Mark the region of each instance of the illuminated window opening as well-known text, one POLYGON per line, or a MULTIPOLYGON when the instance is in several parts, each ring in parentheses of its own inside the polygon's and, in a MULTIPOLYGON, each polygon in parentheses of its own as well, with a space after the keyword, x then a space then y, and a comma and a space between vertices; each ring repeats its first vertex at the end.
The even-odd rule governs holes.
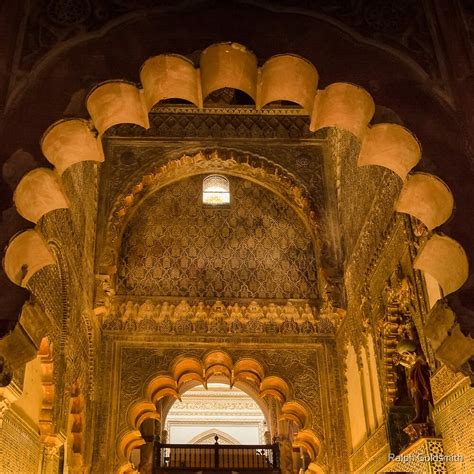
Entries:
POLYGON ((222 176, 218 175, 210 175, 203 179, 203 203, 207 205, 225 205, 230 203, 230 188, 228 179, 222 176))

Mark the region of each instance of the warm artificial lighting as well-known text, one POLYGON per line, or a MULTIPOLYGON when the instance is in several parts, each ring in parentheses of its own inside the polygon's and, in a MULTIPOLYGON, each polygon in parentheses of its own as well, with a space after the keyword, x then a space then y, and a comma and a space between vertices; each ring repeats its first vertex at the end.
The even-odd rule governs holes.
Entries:
POLYGON ((218 175, 211 175, 206 177, 203 181, 203 203, 210 205, 222 205, 230 203, 230 192, 229 181, 225 177, 218 175))

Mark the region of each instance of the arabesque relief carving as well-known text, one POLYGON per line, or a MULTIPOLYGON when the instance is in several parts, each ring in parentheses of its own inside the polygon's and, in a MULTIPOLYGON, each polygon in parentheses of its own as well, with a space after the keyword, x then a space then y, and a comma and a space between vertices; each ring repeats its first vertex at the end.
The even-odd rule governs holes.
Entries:
POLYGON ((217 209, 203 205, 202 198, 203 177, 198 175, 174 183, 147 197, 137 210, 123 234, 117 276, 116 293, 140 296, 160 296, 218 298, 267 298, 317 299, 317 259, 313 242, 309 230, 288 203, 261 186, 237 177, 230 177, 231 201, 227 208, 217 209))
POLYGON ((289 302, 283 305, 270 302, 262 306, 254 300, 247 305, 236 302, 228 305, 218 300, 211 305, 201 300, 190 304, 187 300, 182 300, 176 305, 166 301, 158 302, 147 300, 141 304, 131 301, 122 302, 116 301, 113 304, 115 308, 103 321, 102 328, 107 331, 143 332, 145 333, 202 335, 209 334, 251 334, 298 335, 307 336, 319 334, 334 334, 336 328, 341 319, 340 314, 332 306, 330 312, 320 314, 318 310, 308 302, 295 303, 289 302))
POLYGON ((382 339, 381 343, 383 349, 384 369, 385 400, 388 406, 393 405, 399 395, 397 386, 398 376, 394 366, 393 359, 396 353, 397 344, 401 341, 403 333, 412 325, 410 317, 410 307, 411 301, 410 286, 407 279, 404 278, 395 282, 394 286, 388 286, 385 291, 386 305, 386 312, 379 324, 382 339))
POLYGON ((116 201, 110 214, 106 240, 108 246, 105 250, 102 257, 101 266, 106 269, 116 264, 117 250, 123 230, 128 218, 129 213, 134 209, 134 205, 149 193, 169 183, 198 174, 213 173, 222 173, 237 176, 258 182, 285 198, 289 202, 293 203, 315 231, 317 227, 317 215, 309 192, 298 181, 295 177, 279 166, 260 158, 256 168, 251 154, 242 155, 231 151, 224 152, 215 150, 208 153, 200 152, 191 156, 186 155, 179 159, 171 161, 157 169, 153 169, 147 174, 142 176, 140 181, 135 183, 116 201))

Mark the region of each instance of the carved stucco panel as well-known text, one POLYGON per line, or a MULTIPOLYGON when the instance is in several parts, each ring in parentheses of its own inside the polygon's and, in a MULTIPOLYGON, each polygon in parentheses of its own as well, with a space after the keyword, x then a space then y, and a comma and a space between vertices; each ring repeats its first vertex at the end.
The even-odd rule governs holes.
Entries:
POLYGON ((194 176, 180 181, 164 188, 148 197, 133 217, 123 236, 118 274, 117 292, 138 295, 167 296, 266 298, 317 298, 316 265, 313 243, 303 223, 283 200, 278 199, 269 191, 262 187, 237 177, 230 177, 231 203, 228 208, 210 208, 202 205, 202 176, 194 176))

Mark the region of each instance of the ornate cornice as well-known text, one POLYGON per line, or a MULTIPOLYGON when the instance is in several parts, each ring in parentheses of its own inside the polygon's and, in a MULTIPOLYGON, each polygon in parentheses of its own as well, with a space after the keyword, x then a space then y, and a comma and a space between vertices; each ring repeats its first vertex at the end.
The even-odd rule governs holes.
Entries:
POLYGON ((103 330, 109 332, 129 332, 162 334, 215 335, 221 334, 238 335, 264 334, 288 336, 292 335, 305 336, 334 334, 336 325, 341 318, 337 312, 321 314, 308 300, 296 303, 277 304, 270 302, 260 304, 255 301, 244 304, 225 304, 219 300, 212 303, 202 300, 182 300, 176 305, 167 301, 154 302, 147 300, 140 304, 135 301, 126 301, 118 298, 111 303, 112 310, 102 323, 103 330))

